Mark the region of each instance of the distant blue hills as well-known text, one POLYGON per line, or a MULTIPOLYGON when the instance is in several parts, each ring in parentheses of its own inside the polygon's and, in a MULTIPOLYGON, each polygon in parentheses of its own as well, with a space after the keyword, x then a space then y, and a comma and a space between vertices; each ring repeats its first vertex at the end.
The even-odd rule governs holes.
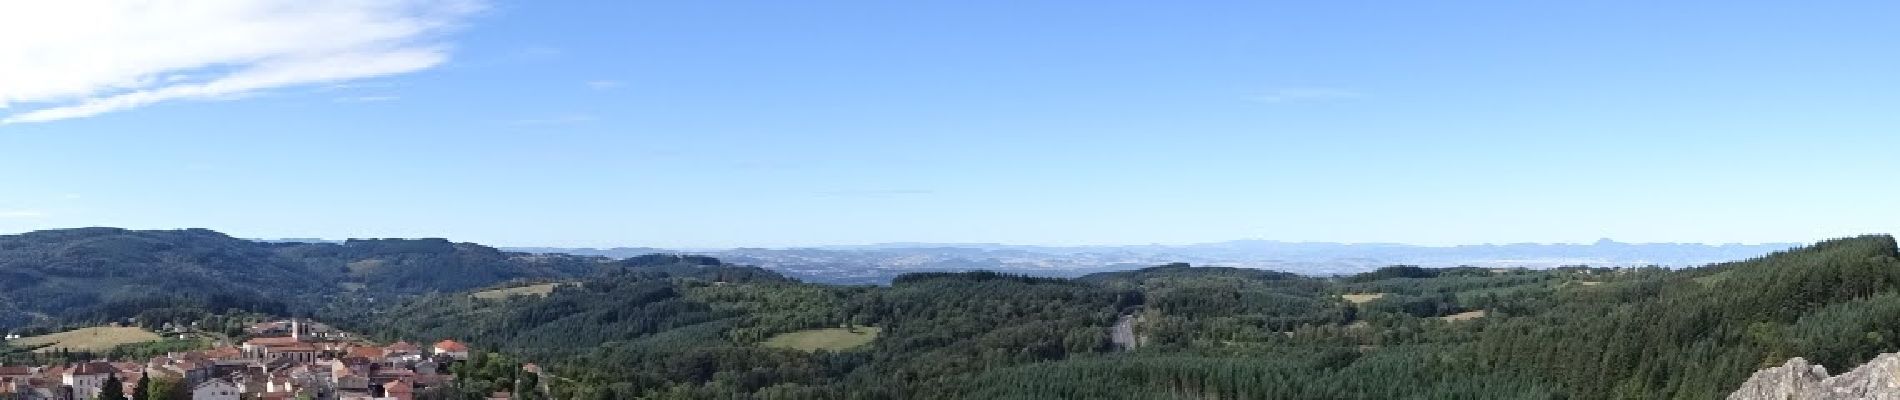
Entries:
POLYGON ((1605 239, 1586 244, 1551 244, 1529 243, 1428 246, 1387 243, 1289 242, 1265 240, 1246 240, 1180 245, 1058 246, 1012 245, 988 243, 919 243, 913 242, 795 248, 743 248, 708 250, 675 250, 646 247, 588 248, 536 247, 505 248, 510 251, 588 255, 622 258, 655 253, 682 253, 710 255, 730 262, 770 268, 809 281, 841 283, 882 283, 901 273, 931 271, 989 270, 1047 276, 1077 276, 1088 273, 1131 269, 1174 262, 1269 269, 1311 275, 1338 275, 1362 272, 1389 265, 1416 265, 1432 267, 1471 266, 1541 268, 1570 265, 1683 267, 1747 259, 1804 245, 1800 243, 1733 244, 1670 243, 1626 243, 1605 239))

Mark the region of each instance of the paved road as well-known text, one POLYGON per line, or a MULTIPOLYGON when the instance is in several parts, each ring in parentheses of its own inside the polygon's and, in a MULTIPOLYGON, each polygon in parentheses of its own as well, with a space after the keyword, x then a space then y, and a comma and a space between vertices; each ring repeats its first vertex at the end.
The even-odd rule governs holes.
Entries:
POLYGON ((1118 347, 1124 351, 1132 350, 1138 346, 1133 327, 1134 319, 1134 315, 1122 315, 1112 330, 1111 339, 1118 347))

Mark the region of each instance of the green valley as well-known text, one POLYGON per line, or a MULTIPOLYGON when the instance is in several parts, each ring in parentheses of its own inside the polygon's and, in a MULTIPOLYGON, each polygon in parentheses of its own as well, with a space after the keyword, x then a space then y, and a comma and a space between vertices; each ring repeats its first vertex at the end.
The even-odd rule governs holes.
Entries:
POLYGON ((1854 365, 1899 348, 1900 266, 1894 240, 1886 235, 1839 239, 1746 260, 1685 269, 1568 267, 1548 269, 1394 266, 1349 276, 1319 277, 1255 269, 1166 265, 1062 279, 987 272, 928 272, 900 275, 887 286, 806 284, 765 269, 698 256, 652 255, 624 259, 508 253, 443 241, 353 241, 343 244, 261 244, 195 231, 152 232, 95 230, 31 234, 0 239, 7 309, 15 311, 9 331, 36 334, 129 320, 150 328, 169 321, 211 321, 208 332, 223 332, 269 316, 311 316, 383 342, 460 339, 477 352, 539 365, 553 379, 543 382, 553 398, 855 399, 1238 398, 1709 398, 1735 390, 1752 371, 1798 356, 1827 365, 1854 365), (83 272, 126 277, 128 284, 84 289, 67 283, 83 272), (1111 328, 1125 319, 1136 347, 1118 345, 1111 328), (200 282, 212 290, 171 290, 200 282))

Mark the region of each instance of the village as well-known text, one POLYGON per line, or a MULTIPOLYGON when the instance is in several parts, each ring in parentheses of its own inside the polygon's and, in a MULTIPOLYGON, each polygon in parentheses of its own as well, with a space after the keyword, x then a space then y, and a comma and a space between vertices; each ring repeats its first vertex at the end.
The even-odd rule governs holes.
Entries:
MULTIPOLYGON (((453 383, 448 365, 471 357, 467 345, 447 338, 426 347, 400 341, 381 346, 354 334, 319 323, 298 319, 258 323, 245 329, 249 338, 239 343, 217 343, 208 350, 168 353, 142 362, 101 360, 53 365, 0 365, 0 400, 90 400, 111 397, 109 385, 120 385, 119 393, 130 398, 143 379, 177 382, 192 400, 306 399, 327 400, 414 400, 417 392, 453 383)), ((524 372, 539 374, 538 366, 523 365, 524 372)), ((510 398, 506 392, 488 396, 501 399, 510 398)))

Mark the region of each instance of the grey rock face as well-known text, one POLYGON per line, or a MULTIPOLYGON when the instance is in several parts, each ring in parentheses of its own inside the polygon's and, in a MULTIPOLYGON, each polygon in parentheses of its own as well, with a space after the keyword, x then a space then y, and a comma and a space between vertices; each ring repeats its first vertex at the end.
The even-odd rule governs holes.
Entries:
POLYGON ((1737 390, 1729 396, 1729 400, 1838 400, 1857 399, 1900 400, 1900 352, 1881 355, 1857 368, 1839 375, 1830 377, 1824 367, 1811 364, 1805 359, 1795 358, 1780 366, 1757 371, 1737 390))

